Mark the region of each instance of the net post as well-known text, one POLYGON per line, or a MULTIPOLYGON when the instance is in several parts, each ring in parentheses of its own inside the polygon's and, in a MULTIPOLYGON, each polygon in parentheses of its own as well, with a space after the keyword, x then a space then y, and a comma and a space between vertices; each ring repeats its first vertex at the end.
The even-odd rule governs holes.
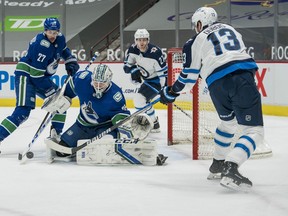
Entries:
POLYGON ((199 158, 199 136, 199 78, 198 80, 194 86, 192 92, 193 90, 193 97, 192 106, 193 114, 192 129, 193 133, 192 146, 192 159, 194 160, 198 160, 199 158))

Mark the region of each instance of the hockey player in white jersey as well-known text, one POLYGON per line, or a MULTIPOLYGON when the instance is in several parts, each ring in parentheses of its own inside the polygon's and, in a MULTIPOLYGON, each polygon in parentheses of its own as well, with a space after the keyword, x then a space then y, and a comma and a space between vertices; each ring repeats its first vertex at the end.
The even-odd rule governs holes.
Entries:
POLYGON ((161 102, 166 104, 174 102, 177 96, 182 92, 190 90, 197 81, 199 75, 205 80, 208 86, 213 103, 221 120, 220 124, 216 130, 214 139, 215 143, 215 149, 213 162, 209 169, 211 173, 208 178, 212 178, 217 174, 221 174, 220 185, 237 190, 246 190, 252 186, 252 182, 238 172, 238 168, 251 156, 258 143, 262 141, 264 136, 261 97, 258 91, 255 83, 254 76, 258 68, 254 60, 246 52, 246 48, 243 42, 242 37, 232 26, 217 22, 217 13, 212 7, 201 7, 196 11, 192 17, 192 28, 198 33, 193 38, 188 40, 183 47, 183 69, 175 83, 171 86, 165 87, 161 92, 161 102), (230 147, 232 139, 237 129, 237 124, 241 128, 242 134, 232 149, 230 147))
MULTIPOLYGON (((166 85, 167 69, 166 61, 160 48, 150 43, 149 44, 150 38, 149 32, 145 29, 138 29, 134 35, 135 43, 131 45, 129 49, 126 57, 124 63, 124 69, 125 73, 131 74, 131 79, 133 83, 137 84, 141 84, 139 89, 135 96, 134 100, 134 104, 135 108, 139 110, 145 106, 149 101, 157 95, 162 87, 166 85)), ((149 115, 154 123, 154 126, 151 132, 160 132, 160 127, 159 123, 158 118, 155 114, 155 111, 153 107, 146 112, 149 115)))

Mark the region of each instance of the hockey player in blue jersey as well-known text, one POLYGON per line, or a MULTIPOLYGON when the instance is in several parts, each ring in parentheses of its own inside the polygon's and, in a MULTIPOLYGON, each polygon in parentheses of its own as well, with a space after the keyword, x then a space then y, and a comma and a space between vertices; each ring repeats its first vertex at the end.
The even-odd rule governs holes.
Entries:
MULTIPOLYGON (((100 63, 93 72, 89 71, 79 71, 73 78, 72 85, 67 85, 66 91, 69 94, 74 93, 74 96, 78 96, 80 103, 80 112, 74 124, 66 131, 62 134, 60 144, 66 146, 73 147, 77 147, 77 141, 81 139, 90 139, 112 126, 113 118, 118 120, 124 116, 130 115, 130 111, 126 107, 126 102, 121 89, 116 84, 111 81, 112 77, 112 72, 108 66, 100 63)), ((117 129, 110 133, 115 139, 117 136, 117 129)))
POLYGON ((161 102, 166 104, 174 102, 176 98, 181 92, 190 90, 197 81, 199 75, 206 81, 210 94, 212 100, 221 121, 215 132, 215 149, 213 162, 209 169, 211 173, 208 178, 221 174, 220 185, 237 190, 245 190, 252 187, 252 182, 238 172, 238 168, 252 155, 258 143, 262 142, 264 136, 261 97, 258 91, 255 83, 254 76, 258 68, 254 60, 246 52, 246 48, 243 42, 242 37, 232 26, 217 22, 217 13, 213 8, 207 7, 202 7, 197 10, 192 17, 192 29, 196 30, 197 35, 187 41, 183 47, 183 69, 175 83, 172 86, 166 87, 161 91, 161 102), (233 137, 237 129, 237 122, 243 134, 237 141, 234 147, 230 148, 233 137))
MULTIPOLYGON (((149 44, 150 39, 149 32, 145 29, 138 29, 134 35, 135 43, 131 45, 129 49, 126 57, 124 63, 124 69, 125 73, 131 74, 131 79, 133 83, 137 84, 141 84, 139 89, 134 98, 134 105, 136 109, 140 109, 144 107, 149 101, 157 95, 162 87, 166 85, 167 70, 166 61, 160 48, 150 43, 149 44)), ((155 114, 155 111, 153 107, 146 112, 149 115, 154 123, 154 127, 151 132, 160 132, 160 127, 159 123, 158 118, 155 114)))
MULTIPOLYGON (((16 66, 15 75, 16 107, 12 114, 4 119, 1 123, 0 128, 0 142, 3 140, 18 128, 18 126, 28 119, 31 110, 35 108, 36 96, 37 95, 43 99, 47 98, 56 92, 59 87, 49 78, 56 72, 61 57, 65 62, 65 66, 67 73, 73 75, 78 71, 79 66, 75 57, 71 54, 70 50, 66 45, 66 41, 64 35, 60 31, 60 21, 56 18, 46 18, 44 22, 44 32, 39 33, 30 41, 28 50, 26 56, 22 57, 16 66)), ((52 125, 58 133, 61 133, 65 119, 65 114, 58 114, 56 113, 52 120, 52 125)))
MULTIPOLYGON (((67 96, 68 95, 78 96, 80 103, 80 112, 74 124, 63 133, 59 140, 57 136, 48 138, 50 145, 52 141, 54 147, 59 145, 67 147, 76 147, 79 140, 88 140, 93 138, 110 128, 115 124, 129 116, 130 112, 126 107, 126 101, 121 88, 112 81, 112 72, 108 66, 100 63, 92 72, 87 70, 77 72, 72 81, 70 81, 66 89, 67 96)), ((106 135, 101 139, 114 137, 112 138, 116 139, 123 137, 144 140, 152 129, 153 123, 148 115, 141 113, 134 117, 131 121, 120 126, 106 135)), ((62 152, 57 152, 59 148, 47 147, 47 160, 49 163, 53 162, 56 156, 72 160, 75 155, 69 155, 62 152)), ((67 107, 65 103, 68 103, 66 99, 57 98, 59 99, 45 107, 50 112, 54 112, 58 110, 58 108, 67 107)), ((158 166, 166 162, 167 157, 161 154, 156 157, 158 166)), ((98 157, 109 157, 105 154, 98 157)), ((139 146, 136 154, 139 154, 140 148, 139 146)), ((105 149, 98 154, 105 152, 105 149)), ((110 142, 114 145, 114 140, 110 142)), ((134 148, 138 148, 136 144, 134 148)), ((92 158, 88 159, 92 161, 92 158)))
MULTIPOLYGON (((112 72, 108 66, 103 64, 101 64, 94 68, 93 72, 87 70, 77 72, 73 79, 69 84, 66 89, 67 94, 70 95, 78 96, 80 103, 80 112, 74 124, 66 131, 62 135, 60 140, 57 140, 57 137, 52 138, 61 145, 68 147, 77 147, 77 140, 90 139, 111 127, 114 124, 130 115, 130 111, 126 107, 126 102, 121 88, 111 81, 112 77, 112 72)), ((58 107, 62 107, 62 104, 56 104, 52 104, 48 108, 50 112, 57 111, 58 107)), ((149 133, 152 128, 153 121, 147 122, 145 124, 145 128, 141 127, 149 133)), ((114 138, 118 138, 118 129, 115 129, 108 134, 114 138)), ((57 152, 58 156, 68 156, 64 154, 57 152)))

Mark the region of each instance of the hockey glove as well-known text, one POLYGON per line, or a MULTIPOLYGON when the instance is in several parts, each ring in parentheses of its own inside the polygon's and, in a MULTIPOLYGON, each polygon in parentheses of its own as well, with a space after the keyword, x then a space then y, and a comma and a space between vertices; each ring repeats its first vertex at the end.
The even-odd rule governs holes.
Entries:
POLYGON ((41 108, 41 109, 46 110, 46 111, 51 113, 58 112, 61 114, 65 112, 70 106, 71 104, 71 100, 69 97, 62 95, 59 94, 60 91, 58 91, 58 92, 50 96, 45 99, 43 104, 41 108))
POLYGON ((144 140, 149 134, 154 125, 154 124, 150 117, 145 113, 142 113, 137 116, 135 116, 131 122, 131 126, 134 138, 138 138, 140 140, 144 140))
POLYGON ((65 64, 65 68, 67 72, 67 74, 73 76, 79 69, 80 68, 78 62, 77 64, 77 60, 74 56, 70 56, 70 57, 66 59, 65 64))
POLYGON ((134 67, 131 71, 131 76, 132 82, 137 83, 141 83, 142 81, 142 75, 140 69, 138 67, 134 67))
POLYGON ((171 86, 167 86, 163 88, 160 92, 160 102, 164 104, 171 103, 173 103, 175 101, 176 97, 177 97, 181 94, 173 92, 172 88, 171 86))

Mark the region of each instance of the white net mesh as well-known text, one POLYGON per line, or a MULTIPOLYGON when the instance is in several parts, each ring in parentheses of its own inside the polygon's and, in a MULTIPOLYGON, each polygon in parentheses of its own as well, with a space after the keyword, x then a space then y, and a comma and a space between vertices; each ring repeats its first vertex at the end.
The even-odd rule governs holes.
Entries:
MULTIPOLYGON (((188 142, 193 143, 193 148, 199 151, 193 151, 193 159, 210 159, 213 157, 214 147, 214 133, 216 128, 220 122, 219 118, 210 97, 208 88, 204 80, 198 79, 198 91, 192 90, 188 93, 183 93, 178 97, 173 106, 171 105, 172 112, 168 111, 168 123, 170 118, 169 127, 173 127, 168 132, 168 140, 170 144, 187 144, 188 142), (198 106, 193 108, 193 94, 198 94, 198 106), (193 139, 193 135, 198 134, 198 139, 193 139), (193 131, 193 117, 196 124, 193 131), (195 158, 194 152, 198 152, 195 158)), ((182 70, 182 54, 181 49, 173 49, 173 51, 168 52, 168 64, 169 70, 168 75, 171 82, 174 83, 182 70)), ((258 158, 270 156, 272 155, 272 151, 266 140, 264 142, 258 145, 256 151, 253 153, 252 158, 258 158)), ((234 137, 234 143, 238 139, 242 131, 238 131, 234 137)))

